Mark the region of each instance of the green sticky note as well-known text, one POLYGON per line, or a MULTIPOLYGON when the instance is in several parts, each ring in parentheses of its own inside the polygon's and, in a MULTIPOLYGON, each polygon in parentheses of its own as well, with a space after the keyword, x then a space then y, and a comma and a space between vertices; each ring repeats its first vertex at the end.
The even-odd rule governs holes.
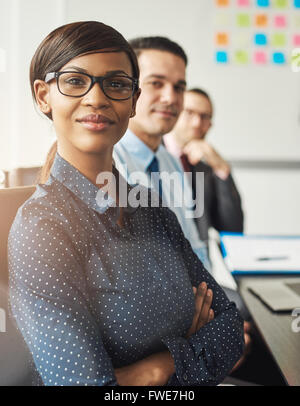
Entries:
POLYGON ((280 8, 286 8, 288 5, 288 0, 275 0, 274 3, 275 7, 280 8))
POLYGON ((250 15, 248 14, 238 14, 237 17, 237 25, 240 27, 249 27, 251 23, 250 15))
POLYGON ((283 33, 274 33, 272 37, 271 38, 271 44, 275 47, 284 47, 286 44, 286 35, 283 33))
POLYGON ((248 52, 244 50, 236 50, 234 54, 234 61, 239 64, 246 64, 250 61, 249 60, 248 52))

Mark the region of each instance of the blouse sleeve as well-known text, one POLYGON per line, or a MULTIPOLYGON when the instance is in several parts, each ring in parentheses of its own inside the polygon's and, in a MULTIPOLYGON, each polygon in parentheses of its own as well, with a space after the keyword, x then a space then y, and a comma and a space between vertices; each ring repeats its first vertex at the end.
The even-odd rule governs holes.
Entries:
POLYGON ((10 281, 10 302, 11 310, 19 328, 31 352, 38 371, 45 385, 117 385, 112 364, 101 339, 101 333, 90 310, 85 283, 84 272, 79 255, 66 231, 68 227, 66 220, 58 218, 42 211, 33 204, 28 203, 19 212, 10 233, 8 249, 10 281))
POLYGON ((222 382, 243 353, 244 344, 243 321, 234 303, 229 301, 226 295, 208 271, 206 271, 201 262, 193 251, 189 243, 185 238, 175 215, 170 210, 164 209, 169 212, 163 216, 167 230, 170 230, 169 235, 172 242, 176 249, 180 251, 189 273, 190 279, 193 286, 197 287, 201 282, 205 281, 213 293, 212 309, 214 310, 214 319, 201 328, 193 335, 188 338, 172 336, 164 337, 163 341, 174 359, 176 372, 170 380, 168 384, 175 385, 216 385, 222 382))

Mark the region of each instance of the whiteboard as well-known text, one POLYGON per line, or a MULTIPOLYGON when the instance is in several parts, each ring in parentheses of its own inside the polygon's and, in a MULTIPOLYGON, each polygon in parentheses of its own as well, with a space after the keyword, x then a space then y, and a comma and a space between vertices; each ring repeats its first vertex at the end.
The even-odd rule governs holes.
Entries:
MULTIPOLYGON (((275 66, 271 64, 264 66, 247 65, 239 66, 230 63, 225 66, 215 64, 215 57, 216 11, 215 0, 156 0, 148 1, 132 0, 125 2, 121 0, 101 1, 95 0, 68 0, 66 10, 68 21, 87 19, 97 19, 114 26, 128 39, 139 36, 158 35, 166 36, 182 45, 190 59, 187 71, 188 86, 193 87, 204 87, 212 97, 215 109, 215 117, 209 140, 229 159, 259 159, 288 160, 300 158, 300 73, 293 73, 290 66, 275 66)), ((290 4, 288 9, 281 11, 289 16, 298 12, 292 9, 292 0, 287 0, 290 4)), ((228 30, 235 31, 235 23, 234 18, 228 30)), ((255 0, 249 0, 254 4, 250 13, 255 14, 255 0)), ((232 13, 240 11, 237 6, 232 8, 232 13)), ((231 0, 232 6, 238 2, 231 0)))

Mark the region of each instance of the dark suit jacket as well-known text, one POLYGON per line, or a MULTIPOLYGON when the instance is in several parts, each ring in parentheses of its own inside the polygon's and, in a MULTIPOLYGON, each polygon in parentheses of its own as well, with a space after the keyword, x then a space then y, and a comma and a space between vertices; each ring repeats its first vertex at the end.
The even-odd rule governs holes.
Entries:
POLYGON ((204 172, 204 213, 202 217, 196 219, 196 223, 202 240, 207 242, 208 238, 208 230, 211 226, 218 231, 243 232, 243 214, 240 195, 239 194, 231 174, 228 177, 225 181, 215 175, 210 166, 201 161, 197 165, 192 166, 193 180, 193 189, 195 192, 196 182, 196 172, 204 172))

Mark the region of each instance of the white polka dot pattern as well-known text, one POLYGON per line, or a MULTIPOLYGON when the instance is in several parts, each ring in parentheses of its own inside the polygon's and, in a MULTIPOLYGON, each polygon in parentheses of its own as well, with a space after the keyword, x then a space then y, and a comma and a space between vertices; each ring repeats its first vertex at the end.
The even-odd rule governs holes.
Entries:
POLYGON ((222 381, 242 352, 243 344, 242 321, 233 303, 229 302, 223 292, 202 265, 184 237, 175 215, 166 208, 141 208, 125 210, 123 229, 116 224, 118 208, 108 207, 104 212, 95 206, 95 195, 98 189, 73 167, 57 155, 49 182, 45 185, 38 187, 36 193, 19 210, 10 233, 9 243, 10 295, 12 311, 22 334, 33 355, 36 366, 45 385, 117 385, 113 368, 125 366, 156 352, 169 349, 175 360, 176 372, 169 383, 173 385, 193 385, 216 384, 222 381), (194 304, 192 285, 197 286, 203 279, 214 292, 213 308, 215 312, 215 319, 188 339, 184 338, 193 318, 194 304))

